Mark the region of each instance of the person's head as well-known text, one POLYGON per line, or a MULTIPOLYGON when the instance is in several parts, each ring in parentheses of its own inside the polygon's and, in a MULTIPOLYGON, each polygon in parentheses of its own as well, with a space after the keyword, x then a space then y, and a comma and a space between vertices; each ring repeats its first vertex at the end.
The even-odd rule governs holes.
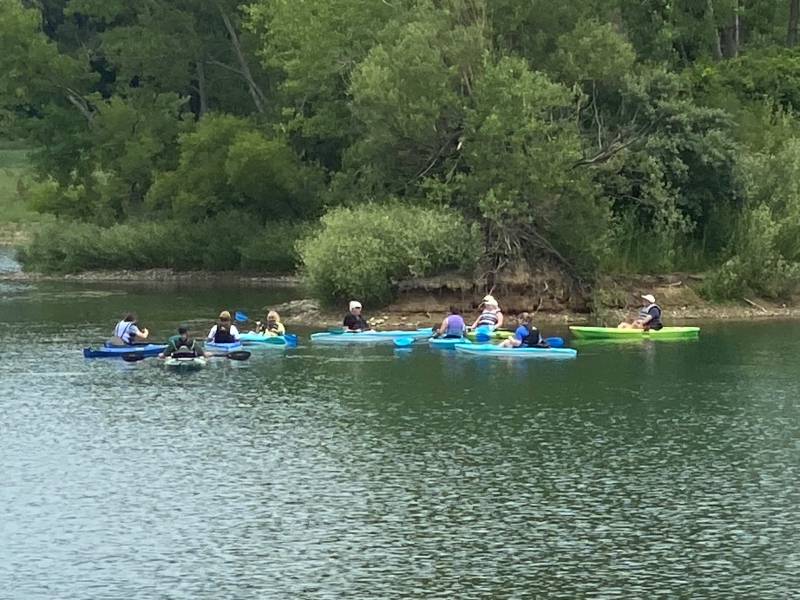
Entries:
POLYGON ((267 315, 267 321, 271 323, 279 323, 280 321, 280 317, 279 315, 276 311, 272 310, 274 311, 269 311, 267 315))
POLYGON ((529 312, 524 312, 517 315, 517 320, 520 325, 531 326, 532 316, 529 312))
POLYGON ((646 294, 641 296, 644 305, 652 304, 655 304, 655 297, 651 294, 646 294))
POLYGON ((485 308, 494 309, 498 308, 498 303, 496 299, 490 294, 484 297, 482 303, 485 308))
POLYGON ((361 314, 362 308, 362 306, 360 302, 354 300, 349 303, 349 309, 351 313, 357 316, 361 314))
POLYGON ((185 341, 188 340, 189 336, 189 330, 187 326, 186 325, 182 325, 178 327, 178 335, 180 336, 181 340, 185 341))
POLYGON ((135 323, 138 319, 136 313, 130 312, 131 313, 126 313, 126 314, 123 319, 124 323, 125 322, 135 323))
POLYGON ((229 327, 231 323, 231 315, 229 311, 223 310, 219 315, 219 323, 224 326, 229 327))
POLYGON ((451 315, 459 315, 462 313, 461 312, 460 308, 454 305, 451 305, 449 310, 451 315))

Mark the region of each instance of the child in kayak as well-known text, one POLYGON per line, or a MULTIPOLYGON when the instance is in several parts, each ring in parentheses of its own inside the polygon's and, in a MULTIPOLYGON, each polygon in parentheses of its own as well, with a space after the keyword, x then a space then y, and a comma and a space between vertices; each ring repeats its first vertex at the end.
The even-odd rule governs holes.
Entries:
POLYGON ((479 327, 484 327, 488 328, 492 331, 498 328, 502 327, 504 319, 503 314, 499 307, 497 300, 492 295, 488 295, 483 298, 482 305, 483 309, 480 315, 472 325, 470 329, 475 329, 479 327))
POLYGON ((524 312, 517 316, 518 327, 515 331, 514 336, 502 342, 501 347, 516 348, 523 347, 546 348, 550 347, 542 337, 538 329, 532 325, 532 317, 528 312, 524 312))
POLYGON ((186 357, 199 357, 203 356, 210 357, 212 355, 203 351, 202 345, 193 338, 189 336, 188 326, 182 325, 177 330, 178 334, 169 338, 166 349, 158 357, 165 358, 177 354, 186 357))
POLYGON ((110 343, 115 346, 124 346, 133 345, 146 342, 149 336, 149 331, 145 328, 140 329, 137 322, 138 320, 135 313, 129 313, 116 325, 113 337, 110 343))
POLYGON ((461 313, 460 309, 454 306, 450 306, 450 313, 442 322, 437 333, 437 337, 450 338, 462 338, 466 333, 466 325, 461 313))
POLYGON ((343 325, 346 330, 350 332, 356 332, 369 331, 371 328, 369 324, 362 314, 362 306, 360 302, 356 301, 351 301, 349 305, 349 313, 344 318, 343 325))
POLYGON ((207 342, 211 342, 219 344, 228 343, 234 343, 239 341, 239 332, 236 326, 231 323, 231 315, 229 311, 221 311, 217 324, 212 327, 207 337, 207 342))
POLYGON ((282 324, 280 316, 276 311, 272 310, 267 313, 265 323, 258 322, 256 332, 271 336, 282 336, 286 334, 285 326, 282 324))
POLYGON ((657 331, 663 328, 663 324, 661 320, 662 314, 662 309, 656 303, 655 297, 651 294, 646 294, 641 296, 643 300, 643 306, 640 310, 637 318, 629 321, 625 321, 619 324, 617 328, 628 329, 633 329, 652 330, 657 331))

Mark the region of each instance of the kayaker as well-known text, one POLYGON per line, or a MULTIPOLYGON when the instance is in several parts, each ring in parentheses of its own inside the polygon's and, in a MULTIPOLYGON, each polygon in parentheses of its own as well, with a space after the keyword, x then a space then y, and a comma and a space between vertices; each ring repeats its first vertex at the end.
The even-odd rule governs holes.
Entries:
POLYGON ((487 295, 483 298, 482 305, 482 312, 473 324, 470 329, 475 329, 479 327, 486 327, 493 331, 498 328, 502 327, 504 319, 503 314, 499 307, 497 300, 491 295, 487 295))
POLYGON ((178 334, 169 338, 166 349, 158 357, 163 358, 171 356, 176 353, 186 356, 198 357, 203 356, 210 357, 212 353, 207 353, 203 351, 202 345, 189 335, 189 330, 187 326, 182 325, 177 329, 178 334))
POLYGON ((447 338, 460 338, 464 336, 466 332, 466 325, 459 308, 452 306, 450 308, 449 314, 442 322, 440 327, 439 327, 437 336, 447 338))
POLYGON ((549 348, 549 346, 542 337, 538 329, 532 325, 532 317, 528 312, 524 312, 517 316, 518 326, 512 338, 503 341, 499 346, 512 348, 521 347, 549 348))
POLYGON ((279 313, 273 310, 270 310, 267 315, 264 323, 260 322, 257 323, 257 332, 260 333, 271 336, 283 336, 286 332, 285 327, 282 323, 279 313))
POLYGON ((640 310, 637 318, 630 321, 625 321, 619 324, 618 328, 627 328, 649 330, 657 331, 663 328, 662 317, 662 310, 656 302, 655 297, 651 294, 646 294, 641 296, 643 302, 643 306, 640 310))
POLYGON ((225 310, 220 313, 217 324, 212 327, 207 337, 207 341, 219 344, 238 342, 240 334, 236 326, 232 324, 231 315, 229 311, 225 310))
POLYGON ((149 332, 147 328, 139 328, 136 313, 128 313, 115 327, 114 335, 111 340, 111 344, 115 346, 126 346, 146 342, 149 336, 149 332))
POLYGON ((344 328, 350 332, 357 332, 368 331, 371 329, 369 324, 362 314, 362 306, 360 302, 356 301, 351 301, 349 304, 349 313, 344 317, 343 324, 344 328))

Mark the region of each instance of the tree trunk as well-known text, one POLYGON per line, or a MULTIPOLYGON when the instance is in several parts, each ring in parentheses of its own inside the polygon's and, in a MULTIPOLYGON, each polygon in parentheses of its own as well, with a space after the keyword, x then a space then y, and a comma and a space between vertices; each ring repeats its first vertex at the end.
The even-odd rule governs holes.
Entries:
POLYGON ((208 111, 208 101, 205 71, 205 64, 203 59, 198 58, 196 62, 197 87, 199 102, 198 119, 202 119, 208 111))
POLYGON ((707 0, 706 5, 706 20, 713 35, 712 46, 712 51, 716 60, 721 60, 723 57, 722 47, 720 35, 720 31, 717 27, 716 22, 716 18, 713 4, 713 0, 707 0))
POLYGON ((263 113, 264 109, 265 97, 253 77, 246 59, 243 52, 235 29, 230 19, 220 4, 218 8, 224 24, 227 30, 238 61, 240 66, 241 73, 247 84, 255 105, 259 113, 263 113))
POLYGON ((788 27, 787 44, 790 48, 796 46, 798 42, 798 21, 800 18, 800 0, 789 0, 790 8, 788 27))

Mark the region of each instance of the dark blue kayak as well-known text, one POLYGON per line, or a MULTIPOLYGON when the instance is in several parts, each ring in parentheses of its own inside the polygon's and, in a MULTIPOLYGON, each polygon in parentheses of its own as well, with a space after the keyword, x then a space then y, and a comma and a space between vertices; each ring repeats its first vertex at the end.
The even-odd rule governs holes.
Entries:
POLYGON ((156 356, 166 348, 166 345, 152 344, 147 345, 103 347, 95 349, 89 347, 83 349, 83 354, 85 358, 120 358, 125 355, 140 355, 145 357, 156 356))

